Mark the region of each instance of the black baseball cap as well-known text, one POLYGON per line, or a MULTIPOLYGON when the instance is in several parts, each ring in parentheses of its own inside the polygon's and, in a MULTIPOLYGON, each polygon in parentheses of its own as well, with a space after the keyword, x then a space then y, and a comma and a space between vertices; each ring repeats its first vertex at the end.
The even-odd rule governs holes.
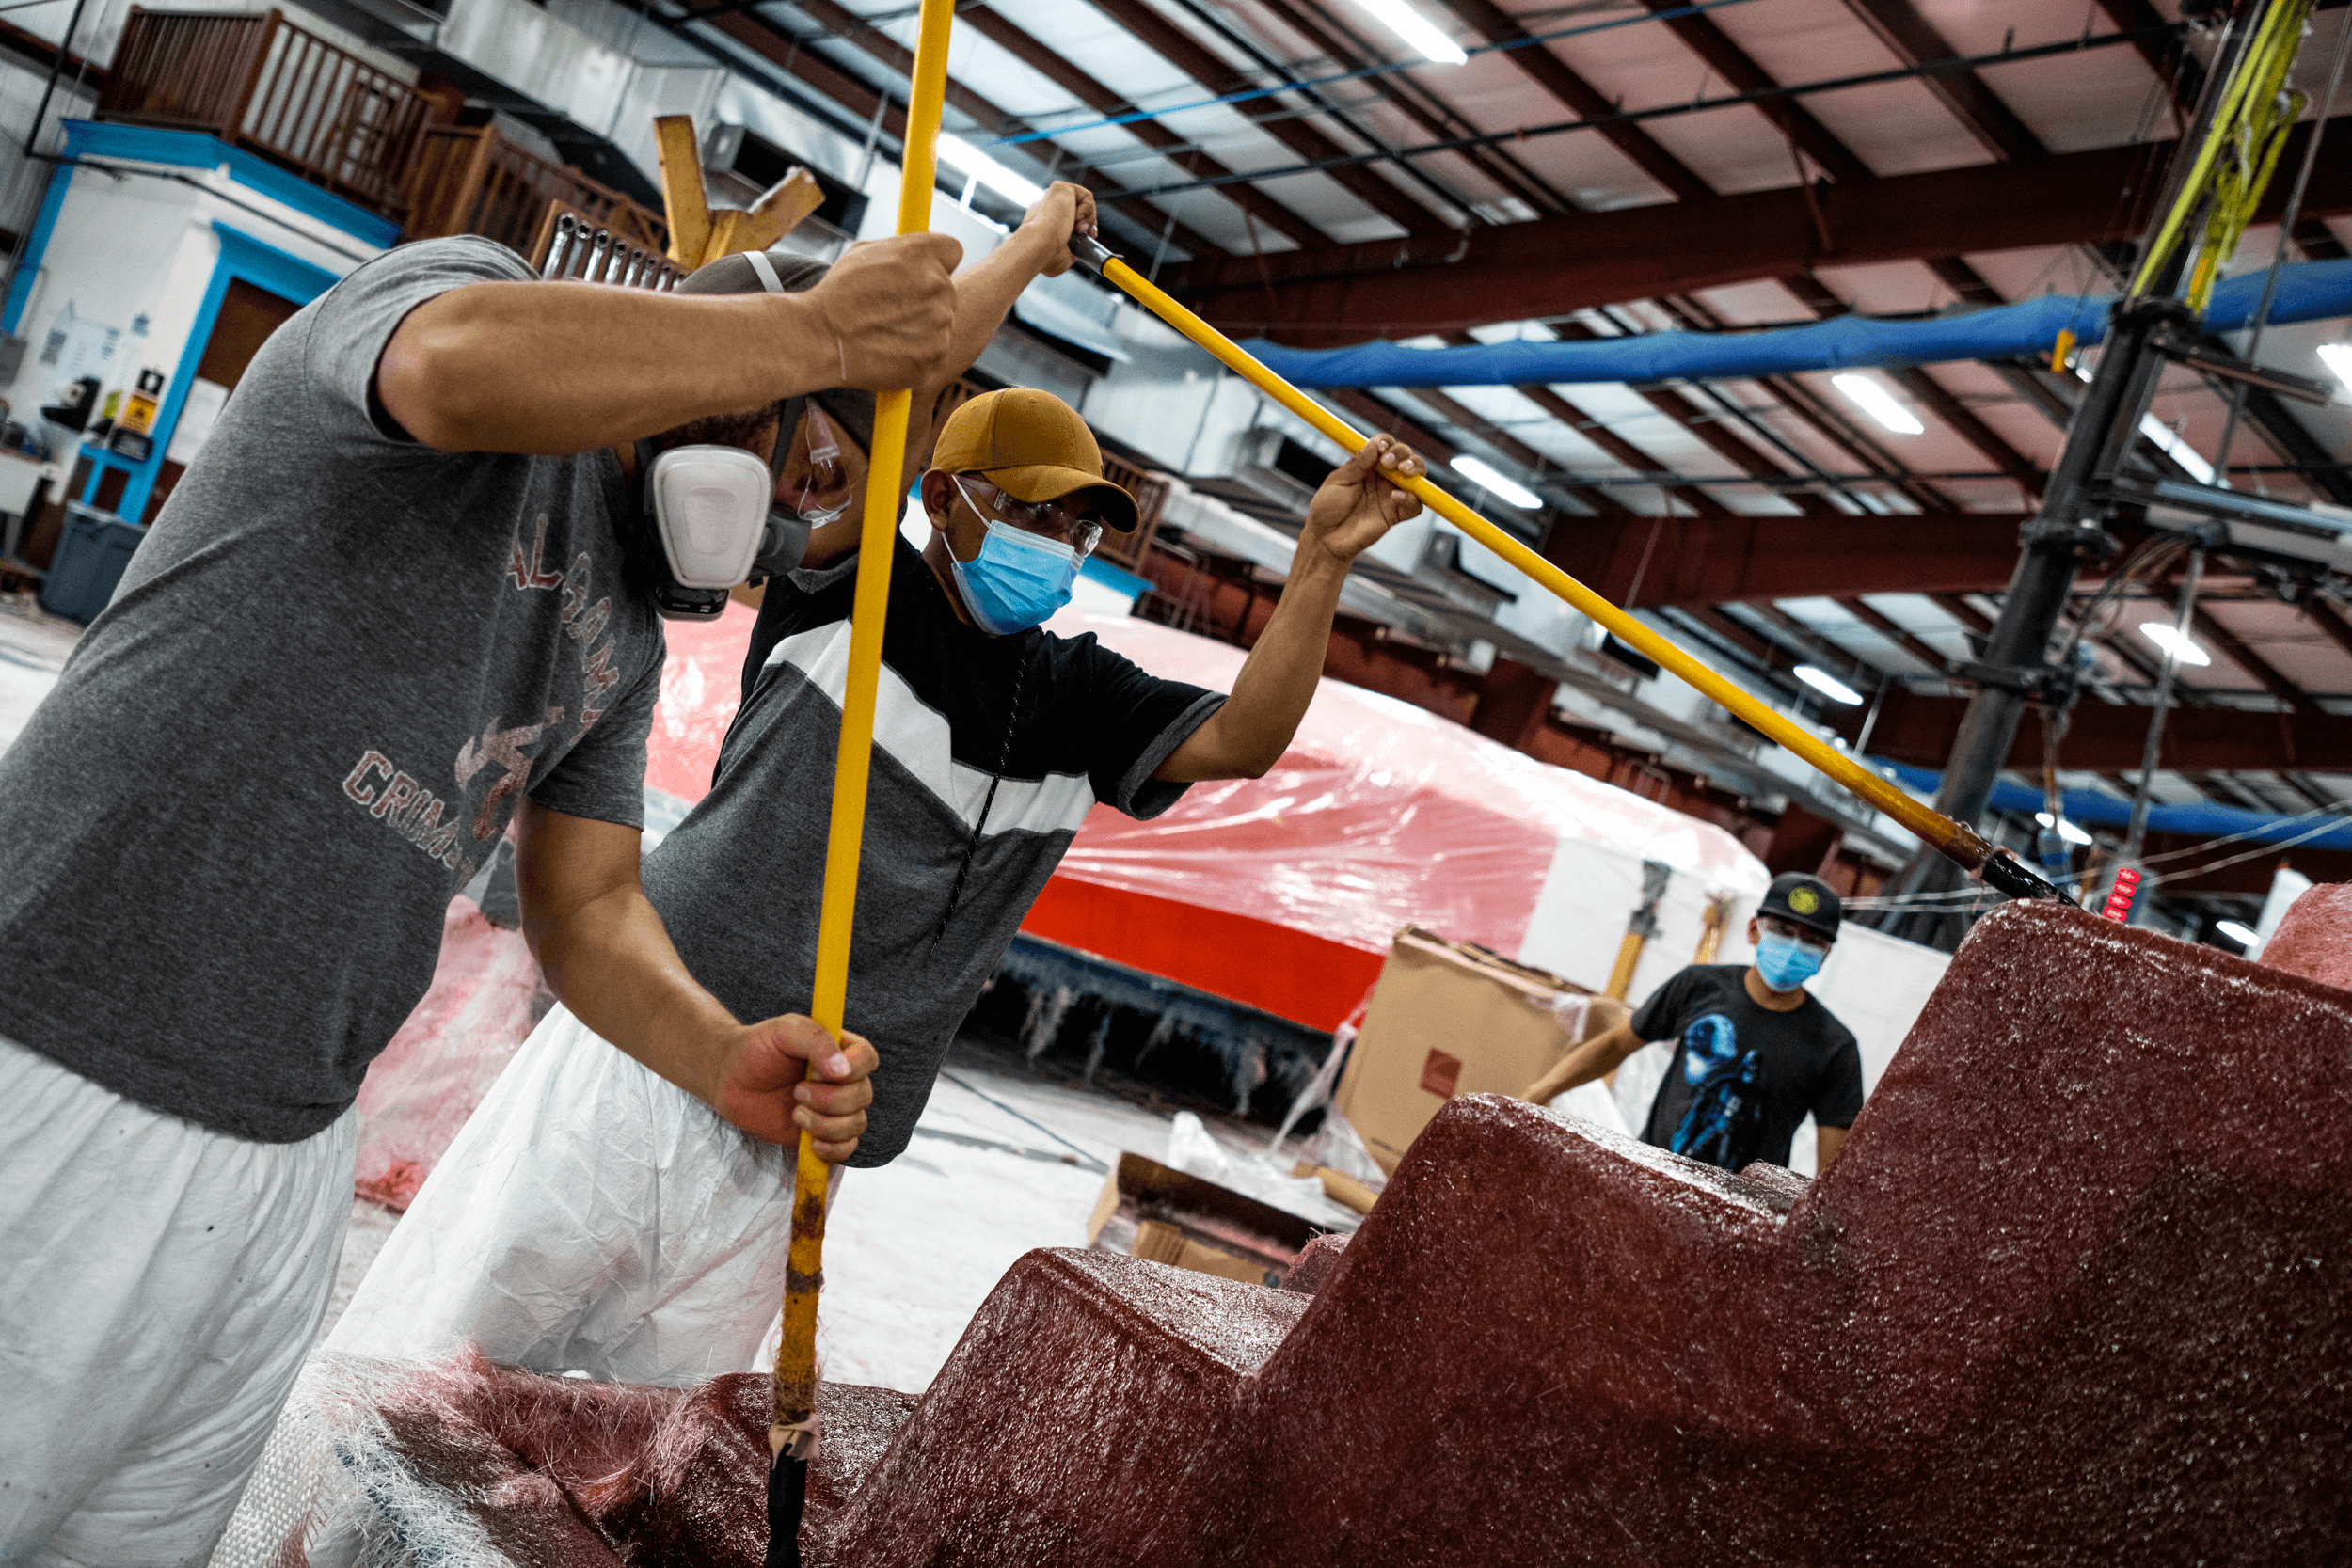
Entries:
POLYGON ((1774 916, 1792 922, 1834 942, 1837 936, 1843 910, 1837 894, 1820 879, 1802 873, 1784 873, 1773 879, 1756 912, 1760 916, 1774 916))

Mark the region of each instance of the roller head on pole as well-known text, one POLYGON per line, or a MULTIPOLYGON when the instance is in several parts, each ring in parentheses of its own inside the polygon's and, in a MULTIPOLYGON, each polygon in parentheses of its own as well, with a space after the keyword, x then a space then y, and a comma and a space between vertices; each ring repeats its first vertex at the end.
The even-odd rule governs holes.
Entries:
POLYGON ((1996 850, 1985 860, 1978 874, 1984 883, 2013 898, 2047 898, 2069 903, 2077 902, 2068 893, 2043 878, 2005 850, 1996 850))

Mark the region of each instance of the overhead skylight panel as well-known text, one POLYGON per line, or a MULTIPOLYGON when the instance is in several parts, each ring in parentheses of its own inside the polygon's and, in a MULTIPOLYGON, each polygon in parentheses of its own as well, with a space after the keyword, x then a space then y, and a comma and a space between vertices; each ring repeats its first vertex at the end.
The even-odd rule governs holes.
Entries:
POLYGON ((1489 494, 1514 507, 1529 510, 1539 508, 1543 503, 1538 496, 1473 456, 1463 455, 1452 459, 1451 467, 1479 485, 1489 494))
POLYGON ((1792 673, 1800 681, 1835 702, 1846 705, 1861 705, 1865 700, 1861 694, 1820 669, 1810 664, 1796 666, 1792 673))
POLYGON ((1466 63, 1467 54, 1425 17, 1403 0, 1356 0, 1359 7, 1396 34, 1401 40, 1435 63, 1456 65, 1466 63))
POLYGON ((2180 663, 2199 667, 2211 665, 2210 656, 2196 641, 2177 631, 2169 625, 2157 620, 2140 623, 2139 631, 2169 654, 2180 663))
POLYGON ((1831 378, 1834 387, 1888 431, 1904 435, 1921 435, 1925 426, 1883 386, 1873 378, 1860 373, 1847 372, 1835 375, 1831 378))
POLYGON ((972 180, 997 192, 1025 209, 1043 198, 1043 189, 958 137, 943 133, 936 139, 937 159, 965 173, 972 180))

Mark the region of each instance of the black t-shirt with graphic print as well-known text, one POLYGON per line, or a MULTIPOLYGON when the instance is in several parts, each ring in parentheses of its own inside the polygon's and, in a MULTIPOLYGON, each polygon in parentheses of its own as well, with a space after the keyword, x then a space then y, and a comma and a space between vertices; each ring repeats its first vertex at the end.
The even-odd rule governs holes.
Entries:
POLYGON ((1780 1013, 1758 1006, 1746 991, 1744 965, 1693 965, 1672 977, 1635 1012, 1629 1023, 1639 1039, 1669 1042, 1675 1053, 1642 1133, 1645 1141, 1734 1171, 1756 1160, 1787 1166, 1793 1134, 1808 1113, 1823 1127, 1850 1127, 1864 1101, 1859 1048, 1854 1037, 1810 993, 1798 1008, 1780 1013))
MULTIPOLYGON (((904 1148, 958 1027, 1090 809, 1099 801, 1143 819, 1170 808, 1185 788, 1151 775, 1226 700, 1219 694, 1151 675, 1087 635, 1069 639, 1038 629, 993 638, 962 624, 921 557, 901 537, 894 557, 845 1020, 881 1056, 866 1131, 850 1164, 882 1165, 904 1148)), ((856 565, 855 555, 820 569, 798 570, 770 580, 744 670, 745 698, 723 746, 711 792, 644 860, 644 885, 691 974, 743 1021, 808 1010, 856 565)))

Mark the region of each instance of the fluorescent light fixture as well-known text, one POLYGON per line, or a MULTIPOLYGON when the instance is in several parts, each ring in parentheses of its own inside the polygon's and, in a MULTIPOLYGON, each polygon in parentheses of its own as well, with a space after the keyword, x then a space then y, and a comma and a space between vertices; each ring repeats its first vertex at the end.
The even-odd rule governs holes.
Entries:
POLYGON ((1429 60, 1438 63, 1459 65, 1467 61, 1466 53, 1433 24, 1403 0, 1357 0, 1359 6, 1429 60))
MULTIPOLYGON (((2094 842, 2091 835, 2071 821, 2060 819, 2058 823, 2058 832, 2063 841, 2079 846, 2088 846, 2094 842)), ((2051 827, 2052 817, 2047 812, 2036 813, 2036 821, 2044 828, 2051 827)))
POLYGON ((2208 666, 2211 662, 2209 655, 2191 639, 2178 632, 2169 625, 2155 620, 2140 623, 2139 631, 2181 663, 2193 666, 2208 666))
POLYGON ((2345 385, 2347 391, 2352 391, 2352 343, 2331 343, 2318 346, 2317 352, 2329 370, 2345 385))
POLYGON ((2239 943, 2242 947, 2252 948, 2260 940, 2259 933, 2239 921, 2225 919, 2217 923, 2216 929, 2221 934, 2239 943))
POLYGON ((936 140, 937 158, 1025 208, 1042 198, 1045 190, 954 135, 942 133, 936 140))
POLYGON ((1862 695, 1819 668, 1809 665, 1799 665, 1791 672, 1801 681, 1835 702, 1847 705, 1861 705, 1865 700, 1862 695))
POLYGON ((2161 450, 2165 451, 2201 483, 2211 484, 2215 483, 2216 471, 2213 467, 2150 412, 2143 416, 2139 428, 2142 435, 2161 450))
POLYGON ((1539 497, 1475 457, 1464 455, 1454 458, 1451 465, 1454 469, 1505 503, 1520 509, 1537 509, 1543 504, 1539 497))
POLYGON ((1870 377, 1856 373, 1841 373, 1831 377, 1833 386, 1885 428, 1898 434, 1917 435, 1925 433, 1923 424, 1883 386, 1870 377))

